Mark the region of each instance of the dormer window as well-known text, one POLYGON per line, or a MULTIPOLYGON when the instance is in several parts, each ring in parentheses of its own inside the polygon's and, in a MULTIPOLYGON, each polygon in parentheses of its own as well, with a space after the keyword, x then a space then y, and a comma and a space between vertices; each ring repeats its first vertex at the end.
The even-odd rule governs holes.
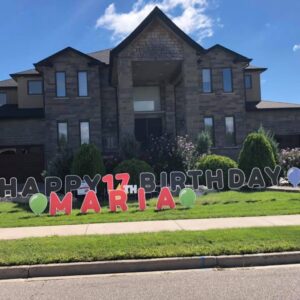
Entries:
POLYGON ((43 87, 42 80, 28 80, 28 95, 42 95, 43 93, 43 87))
POLYGON ((0 92, 0 106, 2 106, 6 104, 7 104, 7 94, 3 92, 0 92))
POLYGON ((247 89, 251 89, 252 87, 252 76, 248 74, 246 75, 245 76, 245 88, 247 89))

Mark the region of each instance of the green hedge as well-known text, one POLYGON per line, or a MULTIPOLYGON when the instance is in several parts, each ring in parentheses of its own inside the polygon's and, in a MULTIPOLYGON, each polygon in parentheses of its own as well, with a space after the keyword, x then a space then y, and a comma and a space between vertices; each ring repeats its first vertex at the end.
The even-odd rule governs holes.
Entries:
POLYGON ((239 168, 243 170, 246 175, 247 180, 251 172, 254 167, 259 168, 264 176, 267 186, 270 182, 269 179, 264 173, 264 168, 269 167, 273 169, 275 166, 275 160, 272 148, 270 143, 264 135, 260 133, 250 133, 246 138, 243 144, 243 146, 239 156, 239 168))
POLYGON ((83 144, 77 152, 74 157, 71 170, 73 175, 77 175, 83 177, 84 175, 88 175, 92 178, 97 174, 105 175, 105 168, 103 162, 101 153, 97 147, 95 145, 91 144, 83 144))
MULTIPOLYGON (((200 158, 196 164, 196 169, 201 170, 202 170, 205 175, 206 170, 210 170, 215 171, 219 169, 223 169, 224 183, 224 189, 228 189, 228 169, 233 168, 237 168, 237 163, 233 160, 228 157, 219 155, 211 154, 213 155, 206 155, 200 158)), ((205 180, 205 176, 201 176, 201 182, 202 184, 206 184, 205 180)))
POLYGON ((121 173, 129 173, 130 175, 130 181, 129 183, 133 185, 139 185, 140 180, 139 179, 140 173, 145 172, 149 172, 154 173, 153 169, 149 164, 144 161, 135 159, 131 159, 129 160, 125 160, 118 165, 114 170, 114 174, 121 173))

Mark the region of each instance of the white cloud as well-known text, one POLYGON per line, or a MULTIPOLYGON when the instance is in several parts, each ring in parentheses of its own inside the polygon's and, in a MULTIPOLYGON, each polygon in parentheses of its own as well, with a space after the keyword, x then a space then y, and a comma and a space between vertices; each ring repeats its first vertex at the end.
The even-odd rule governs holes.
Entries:
POLYGON ((154 8, 156 6, 163 10, 173 21, 179 27, 188 34, 191 34, 199 41, 207 37, 211 37, 214 32, 214 26, 218 24, 221 28, 220 19, 215 20, 206 13, 206 11, 209 7, 208 0, 151 0, 149 1, 139 0, 132 6, 131 11, 123 13, 121 12, 117 12, 115 3, 111 3, 106 9, 103 15, 99 17, 96 23, 96 28, 103 28, 112 31, 112 40, 118 40, 123 38, 133 31, 154 8))
POLYGON ((300 44, 295 44, 293 47, 293 51, 296 52, 296 51, 300 50, 300 44))

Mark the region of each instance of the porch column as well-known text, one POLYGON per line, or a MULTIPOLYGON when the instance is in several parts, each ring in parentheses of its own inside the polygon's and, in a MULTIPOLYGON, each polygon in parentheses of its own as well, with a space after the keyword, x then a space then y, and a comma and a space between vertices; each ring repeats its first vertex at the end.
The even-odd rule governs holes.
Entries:
POLYGON ((165 120, 166 132, 169 134, 175 135, 176 134, 175 129, 176 129, 175 118, 175 94, 174 85, 170 84, 166 84, 165 87, 165 120))
POLYGON ((134 120, 133 97, 133 90, 132 71, 132 67, 131 60, 127 58, 118 58, 118 72, 117 70, 118 77, 118 103, 119 125, 119 132, 120 142, 126 138, 130 138, 134 137, 134 120))
POLYGON ((197 63, 197 58, 194 51, 192 49, 185 47, 184 52, 185 51, 182 72, 183 70, 183 82, 185 113, 185 123, 186 133, 192 138, 196 138, 197 134, 197 122, 200 122, 199 117, 199 96, 198 98, 199 90, 199 73, 197 63))

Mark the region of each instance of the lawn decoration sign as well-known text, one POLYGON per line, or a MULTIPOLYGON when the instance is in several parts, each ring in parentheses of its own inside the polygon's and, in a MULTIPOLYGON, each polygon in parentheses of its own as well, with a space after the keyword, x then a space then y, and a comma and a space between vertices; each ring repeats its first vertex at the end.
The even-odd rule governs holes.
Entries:
MULTIPOLYGON (((143 211, 147 208, 146 201, 146 194, 154 192, 159 188, 159 195, 157 200, 156 209, 161 210, 165 208, 173 209, 177 207, 172 194, 173 193, 179 194, 179 201, 183 207, 190 208, 195 204, 196 198, 195 190, 199 189, 199 178, 204 175, 207 188, 221 190, 224 188, 224 177, 223 170, 219 169, 215 171, 206 170, 205 174, 202 170, 190 170, 185 173, 178 171, 174 171, 169 174, 162 172, 159 179, 160 185, 156 185, 157 180, 153 173, 145 172, 140 174, 140 179, 139 186, 135 185, 129 185, 130 177, 129 173, 109 174, 102 177, 98 174, 91 178, 87 174, 81 178, 76 175, 66 175, 64 182, 64 196, 59 197, 58 192, 62 191, 63 183, 59 177, 50 176, 45 178, 45 194, 40 193, 36 181, 33 177, 29 177, 24 185, 21 196, 26 197, 30 196, 29 205, 34 214, 39 215, 43 213, 49 204, 49 214, 54 216, 58 213, 71 214, 73 201, 73 193, 81 187, 83 182, 88 185, 89 189, 85 195, 82 203, 80 211, 84 214, 90 211, 97 213, 101 213, 101 205, 96 193, 98 184, 106 184, 109 203, 109 209, 112 213, 118 210, 124 211, 128 210, 127 202, 129 193, 137 194, 139 211, 143 211), (186 188, 186 182, 191 182, 192 188, 186 188), (117 189, 115 181, 120 182, 117 189)), ((264 168, 263 172, 258 168, 253 168, 247 182, 246 177, 243 171, 237 168, 228 169, 227 180, 228 189, 237 190, 246 185, 250 188, 257 188, 262 189, 266 187, 264 178, 268 178, 272 185, 278 185, 279 177, 281 170, 281 166, 277 166, 273 169, 268 167, 264 168)), ((9 193, 12 198, 17 198, 17 178, 11 178, 8 184, 4 178, 0 178, 0 197, 4 197, 9 193)), ((296 188, 300 182, 300 169, 296 168, 292 168, 287 172, 289 182, 296 188)))

